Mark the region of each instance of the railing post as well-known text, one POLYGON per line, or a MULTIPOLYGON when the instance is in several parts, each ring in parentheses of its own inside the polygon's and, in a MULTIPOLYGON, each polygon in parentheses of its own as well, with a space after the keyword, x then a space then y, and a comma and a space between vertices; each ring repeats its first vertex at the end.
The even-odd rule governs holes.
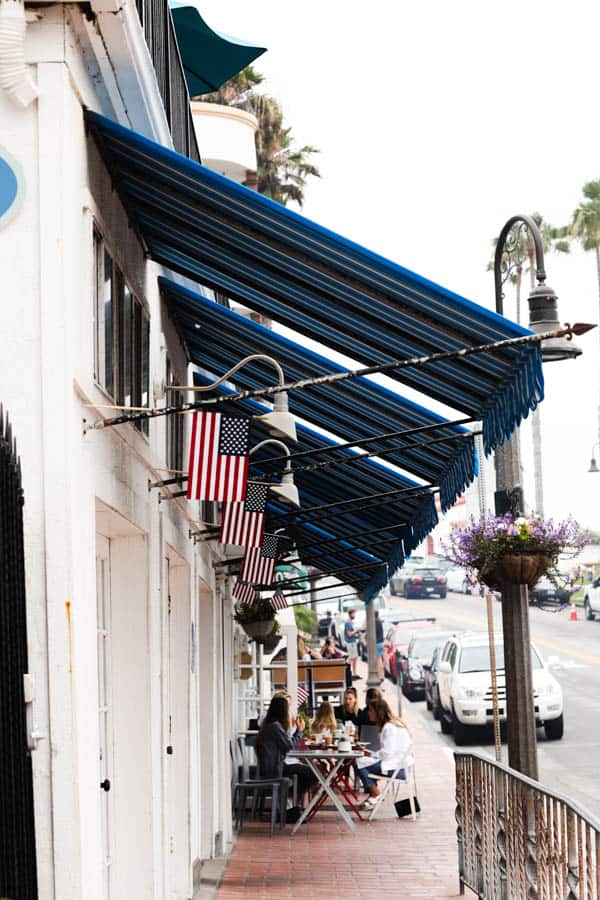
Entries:
POLYGON ((500 900, 504 900, 508 897, 507 890, 506 844, 506 805, 505 790, 506 782, 504 773, 497 768, 495 773, 496 783, 497 811, 497 822, 496 841, 500 887, 500 900))
POLYGON ((572 810, 567 810, 567 881, 568 891, 567 900, 579 900, 580 895, 579 886, 579 859, 577 833, 577 820, 575 815, 572 810))
POLYGON ((464 880, 465 868, 464 854, 463 831, 463 801, 465 789, 464 784, 465 772, 464 759, 455 758, 456 772, 456 780, 455 795, 456 799, 455 812, 455 818, 457 825, 456 831, 458 859, 459 885, 459 891, 460 895, 464 895, 464 890, 465 884, 464 880))

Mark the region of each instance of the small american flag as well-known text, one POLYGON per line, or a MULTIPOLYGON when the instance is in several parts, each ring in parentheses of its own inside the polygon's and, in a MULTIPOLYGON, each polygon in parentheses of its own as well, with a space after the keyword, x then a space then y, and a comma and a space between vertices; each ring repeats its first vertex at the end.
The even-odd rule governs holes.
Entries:
POLYGON ((279 610, 284 609, 288 607, 287 599, 281 590, 277 590, 273 595, 270 601, 271 605, 275 610, 279 610))
POLYGON ((271 584, 274 573, 275 562, 279 552, 281 540, 277 535, 269 534, 264 534, 261 548, 247 548, 241 568, 240 580, 253 584, 271 584))
POLYGON ((248 481, 245 501, 225 503, 219 537, 219 543, 248 547, 261 547, 263 539, 268 491, 268 485, 256 483, 248 481))
POLYGON ((249 458, 249 439, 250 417, 230 416, 219 413, 196 412, 193 416, 188 473, 187 500, 226 501, 232 502, 244 500, 246 493, 249 458))
POLYGON ((246 584, 238 580, 237 580, 232 592, 234 598, 242 603, 246 605, 252 605, 256 602, 257 593, 251 584, 246 584))
POLYGON ((297 706, 300 707, 305 703, 309 696, 309 691, 302 684, 298 684, 297 689, 297 706))

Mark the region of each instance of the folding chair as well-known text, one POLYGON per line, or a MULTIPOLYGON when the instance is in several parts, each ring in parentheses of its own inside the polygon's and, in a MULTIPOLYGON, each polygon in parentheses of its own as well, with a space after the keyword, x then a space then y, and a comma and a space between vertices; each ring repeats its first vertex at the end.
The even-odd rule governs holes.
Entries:
POLYGON ((285 813, 288 789, 290 783, 288 779, 267 779, 261 780, 248 778, 247 758, 243 753, 241 761, 238 756, 240 746, 239 741, 230 740, 230 751, 234 775, 232 786, 232 800, 235 818, 235 825, 238 832, 242 829, 247 798, 250 797, 252 801, 252 815, 255 816, 256 812, 258 796, 271 795, 271 836, 273 833, 278 814, 280 821, 280 828, 284 827, 286 819, 285 813), (241 780, 239 774, 241 770, 241 780))
POLYGON ((416 779, 414 758, 410 750, 403 757, 401 762, 393 772, 382 775, 373 774, 369 776, 377 781, 382 791, 369 817, 369 821, 372 821, 377 812, 389 795, 395 803, 398 799, 403 782, 408 788, 408 797, 413 821, 416 821, 416 808, 415 804, 416 794, 416 779), (404 769, 404 777, 400 779, 399 774, 404 769))

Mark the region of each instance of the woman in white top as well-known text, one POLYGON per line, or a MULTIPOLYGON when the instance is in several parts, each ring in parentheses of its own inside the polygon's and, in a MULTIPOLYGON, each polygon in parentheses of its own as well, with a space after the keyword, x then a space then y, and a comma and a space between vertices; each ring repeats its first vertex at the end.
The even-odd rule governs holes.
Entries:
MULTIPOLYGON (((369 807, 375 804, 379 795, 379 789, 376 782, 370 776, 374 774, 390 775, 395 771, 405 758, 411 746, 411 740, 408 730, 402 721, 394 715, 386 701, 382 699, 370 701, 367 707, 369 722, 376 725, 381 737, 380 749, 370 755, 357 760, 358 774, 366 790, 370 796, 365 805, 369 807)), ((405 773, 401 770, 397 777, 403 778, 405 773)))

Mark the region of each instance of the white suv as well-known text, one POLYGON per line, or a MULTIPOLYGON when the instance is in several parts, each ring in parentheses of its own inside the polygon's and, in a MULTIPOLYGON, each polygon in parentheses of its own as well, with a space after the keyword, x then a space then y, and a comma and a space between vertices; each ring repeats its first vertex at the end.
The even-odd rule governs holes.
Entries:
POLYGON ((585 588, 584 605, 587 619, 592 620, 594 619, 596 615, 600 615, 600 577, 598 577, 590 584, 585 588))
MULTIPOLYGON (((466 633, 449 639, 444 646, 438 665, 437 677, 441 731, 446 734, 453 733, 456 745, 464 744, 469 734, 469 726, 481 726, 493 721, 492 689, 488 639, 486 633, 466 633)), ((547 668, 535 646, 531 644, 535 713, 538 726, 543 725, 547 739, 560 739, 563 735, 563 699, 561 686, 547 668)), ((503 643, 501 638, 496 643, 497 688, 500 720, 506 721, 506 698, 503 643)))

